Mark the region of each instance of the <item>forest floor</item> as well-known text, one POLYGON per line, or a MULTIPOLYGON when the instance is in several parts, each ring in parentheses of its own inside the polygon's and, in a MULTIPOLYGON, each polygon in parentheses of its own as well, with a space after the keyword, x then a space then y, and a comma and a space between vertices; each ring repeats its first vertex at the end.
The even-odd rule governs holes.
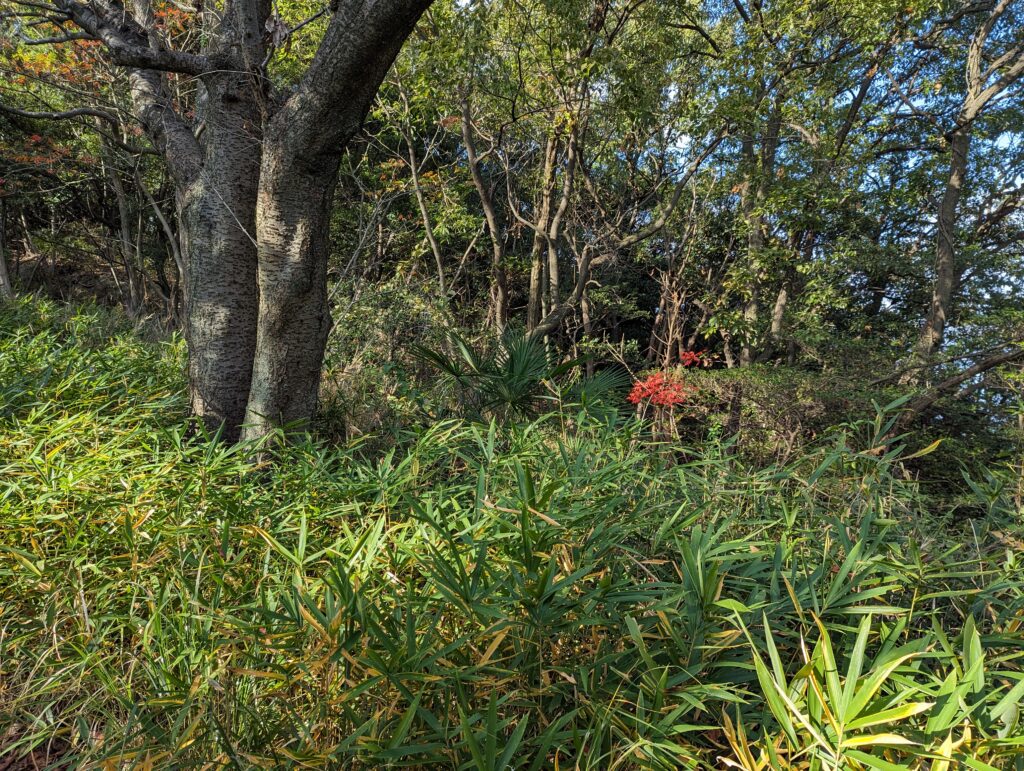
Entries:
POLYGON ((978 517, 954 518, 900 471, 907 451, 887 439, 889 414, 837 429, 790 463, 752 468, 716 442, 688 450, 684 461, 632 414, 564 407, 532 420, 410 424, 389 443, 308 441, 277 448, 271 461, 257 463, 251 449, 189 438, 180 341, 145 342, 112 313, 26 300, 0 310, 0 737, 0 768, 73 765, 115 767, 770 768, 916 769, 1019 768, 1024 751, 1024 587, 1022 514, 1005 474, 972 481, 978 517))

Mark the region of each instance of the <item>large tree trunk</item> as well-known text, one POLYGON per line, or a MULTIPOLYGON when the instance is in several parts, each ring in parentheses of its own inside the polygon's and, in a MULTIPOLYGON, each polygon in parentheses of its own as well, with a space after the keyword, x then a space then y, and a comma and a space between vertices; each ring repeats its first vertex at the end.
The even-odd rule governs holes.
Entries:
POLYGON ((959 282, 960 272, 957 265, 955 248, 956 220, 957 208, 965 181, 971 136, 969 124, 956 129, 951 140, 950 172, 939 210, 935 268, 935 277, 931 302, 918 344, 918 356, 923 359, 931 358, 940 348, 944 338, 952 297, 959 282))
POLYGON ((329 159, 330 169, 297 171, 288 153, 268 150, 264 160, 257 213, 259 312, 254 367, 246 419, 245 438, 261 437, 276 427, 303 430, 316 410, 320 374, 330 322, 326 293, 326 278, 330 207, 335 186, 337 159, 329 159))
MULTIPOLYGON (((190 408, 210 432, 221 431, 222 438, 232 442, 239 437, 250 385, 258 306, 256 288, 255 207, 258 186, 266 83, 257 64, 265 58, 264 23, 271 9, 269 0, 230 3, 222 16, 208 11, 205 18, 207 44, 200 59, 167 49, 155 30, 152 7, 147 0, 134 0, 134 18, 123 18, 117 35, 103 33, 115 59, 130 57, 129 79, 134 110, 154 144, 164 155, 174 184, 182 257, 185 267, 185 335, 188 343, 190 408), (168 81, 157 69, 193 72, 201 78, 195 127, 179 115, 168 81), (156 69, 145 68, 151 60, 156 69)), ((90 30, 110 30, 110 19, 92 19, 81 5, 62 4, 79 24, 90 30)))
POLYGON ((119 3, 84 3, 73 0, 54 0, 61 13, 101 44, 111 64, 127 67, 134 111, 174 177, 186 277, 190 399, 194 412, 207 426, 233 441, 247 415, 253 422, 244 435, 258 438, 282 423, 307 423, 314 411, 327 330, 326 281, 330 205, 342 152, 360 125, 398 51, 431 0, 339 0, 330 4, 331 16, 313 59, 296 86, 272 100, 266 68, 274 53, 266 47, 274 40, 270 0, 233 0, 220 9, 210 7, 203 13, 202 50, 198 53, 169 48, 159 32, 149 0, 133 0, 131 14, 119 3), (166 71, 198 79, 200 95, 196 121, 178 114, 184 95, 174 95, 166 71))
POLYGON ((265 128, 255 218, 258 264, 259 313, 244 439, 258 439, 280 427, 292 432, 305 431, 317 408, 320 375, 330 323, 326 282, 331 206, 343 150, 359 129, 383 79, 402 44, 431 0, 392 0, 386 3, 341 3, 302 82, 265 128))
POLYGON ((178 194, 184 257, 187 267, 186 296, 186 337, 188 342, 190 402, 193 411, 211 432, 221 429, 224 440, 237 441, 246 412, 256 343, 256 324, 258 309, 255 210, 259 179, 261 136, 258 103, 251 80, 244 76, 218 75, 208 81, 207 119, 203 139, 204 160, 202 171, 178 194))

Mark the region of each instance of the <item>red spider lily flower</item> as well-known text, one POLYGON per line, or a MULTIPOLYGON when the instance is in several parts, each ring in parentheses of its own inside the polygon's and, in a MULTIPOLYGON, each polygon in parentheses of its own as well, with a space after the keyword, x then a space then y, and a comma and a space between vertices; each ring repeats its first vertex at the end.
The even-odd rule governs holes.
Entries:
POLYGON ((685 367, 702 366, 708 366, 709 362, 705 355, 705 351, 685 351, 680 354, 680 364, 685 367))
POLYGON ((685 402, 690 392, 685 383, 674 377, 668 377, 663 373, 655 373, 642 380, 636 381, 627 399, 630 403, 637 404, 644 400, 649 400, 651 404, 660 407, 672 407, 685 402))

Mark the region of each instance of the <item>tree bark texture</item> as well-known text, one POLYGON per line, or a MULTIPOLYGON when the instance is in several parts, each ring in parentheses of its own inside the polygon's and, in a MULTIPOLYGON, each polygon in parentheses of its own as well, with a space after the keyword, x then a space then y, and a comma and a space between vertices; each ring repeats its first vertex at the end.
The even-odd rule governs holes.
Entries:
POLYGON ((258 96, 244 79, 227 75, 208 80, 207 115, 203 138, 203 167, 179 192, 187 276, 186 334, 189 350, 190 405, 211 433, 222 427, 224 438, 232 442, 239 437, 249 395, 255 346, 258 303, 256 280, 255 204, 258 185, 261 136, 258 96))

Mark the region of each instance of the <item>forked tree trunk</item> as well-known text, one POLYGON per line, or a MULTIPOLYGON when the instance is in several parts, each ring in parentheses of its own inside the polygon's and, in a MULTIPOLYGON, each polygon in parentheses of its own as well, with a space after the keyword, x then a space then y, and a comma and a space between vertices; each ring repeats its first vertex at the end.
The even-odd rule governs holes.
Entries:
POLYGON ((109 63, 127 68, 134 111, 174 178, 186 277, 190 399, 194 413, 208 426, 230 441, 242 434, 243 420, 250 418, 245 437, 261 437, 280 425, 305 425, 314 415, 327 331, 326 282, 330 207, 342 152, 356 133, 400 47, 432 0, 335 0, 316 54, 294 88, 274 95, 266 71, 280 19, 271 16, 271 0, 239 0, 205 12, 200 54, 170 49, 158 31, 150 0, 133 0, 131 12, 119 3, 53 0, 63 15, 101 45, 109 63), (201 97, 195 122, 182 116, 165 72, 183 73, 199 83, 201 97))

